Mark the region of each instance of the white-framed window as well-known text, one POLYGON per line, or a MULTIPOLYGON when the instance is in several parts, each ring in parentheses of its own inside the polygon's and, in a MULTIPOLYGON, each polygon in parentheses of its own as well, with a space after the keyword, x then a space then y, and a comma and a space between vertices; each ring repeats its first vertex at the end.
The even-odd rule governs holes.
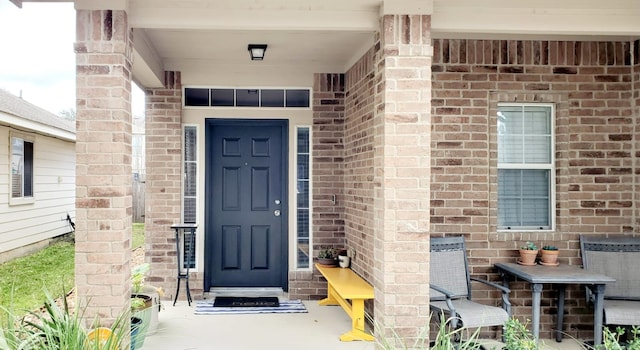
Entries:
POLYGON ((311 134, 310 127, 302 126, 297 128, 296 151, 296 162, 297 166, 296 177, 297 186, 296 191, 297 196, 296 201, 296 222, 297 226, 296 235, 296 264, 297 268, 302 269, 310 268, 311 217, 311 179, 310 175, 311 165, 311 134))
MULTIPOLYGON (((188 223, 195 224, 197 212, 197 158, 198 154, 197 145, 197 126, 186 125, 183 131, 183 191, 182 199, 183 205, 183 211, 182 215, 184 223, 188 223)), ((182 264, 183 268, 195 268, 196 262, 196 236, 186 232, 182 244, 182 264)))
POLYGON ((554 224, 555 173, 554 164, 554 120, 555 110, 552 104, 519 103, 521 104, 499 103, 497 112, 498 148, 498 230, 553 230, 554 224))
POLYGON ((22 134, 12 133, 10 136, 10 201, 11 204, 17 204, 32 203, 34 200, 34 138, 30 136, 22 134))

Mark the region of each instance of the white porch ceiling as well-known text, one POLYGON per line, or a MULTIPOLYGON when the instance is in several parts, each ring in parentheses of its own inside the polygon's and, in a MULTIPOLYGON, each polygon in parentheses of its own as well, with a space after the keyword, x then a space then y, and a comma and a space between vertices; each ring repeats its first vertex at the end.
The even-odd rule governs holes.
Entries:
MULTIPOLYGON (((384 13, 417 14, 432 14, 432 37, 437 38, 477 38, 494 39, 535 38, 577 40, 632 40, 640 38, 640 0, 356 0, 113 0, 107 1, 75 0, 76 9, 123 9, 127 11, 129 22, 134 31, 134 77, 142 86, 159 88, 165 70, 181 71, 184 75, 193 76, 204 67, 214 67, 221 72, 248 72, 258 74, 262 71, 290 71, 299 74, 318 72, 345 72, 373 43, 375 34, 379 29, 379 17, 384 13), (269 44, 264 62, 250 62, 247 47, 249 43, 269 44)), ((25 1, 52 2, 64 0, 10 0, 19 5, 25 1)))

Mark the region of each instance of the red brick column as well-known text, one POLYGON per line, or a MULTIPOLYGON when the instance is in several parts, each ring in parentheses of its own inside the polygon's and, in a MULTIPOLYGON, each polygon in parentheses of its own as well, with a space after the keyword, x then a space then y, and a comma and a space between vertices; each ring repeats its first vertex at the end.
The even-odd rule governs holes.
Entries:
POLYGON ((77 210, 75 271, 78 303, 88 304, 84 315, 89 323, 95 317, 99 317, 102 323, 108 324, 129 307, 132 211, 131 128, 131 34, 125 11, 97 10, 77 10, 77 36, 75 46, 77 70, 77 78, 76 204, 77 210))
MULTIPOLYGON (((177 269, 175 246, 175 235, 170 226, 181 222, 181 172, 182 126, 181 121, 182 99, 181 76, 180 72, 165 72, 165 87, 146 90, 146 162, 145 207, 145 260, 151 264, 151 270, 148 282, 157 287, 162 287, 165 291, 165 297, 172 298, 175 292, 177 269)), ((192 273, 190 284, 191 290, 195 296, 202 288, 202 272, 197 277, 192 273)), ((187 297, 183 288, 179 296, 187 297)))
POLYGON ((375 319, 379 326, 385 327, 383 337, 393 339, 390 329, 400 334, 405 344, 412 344, 415 339, 422 337, 429 318, 429 247, 430 133, 431 68, 432 49, 430 42, 430 15, 383 15, 381 23, 380 49, 376 62, 376 93, 374 103, 374 145, 373 166, 375 170, 374 179, 374 255, 375 319))

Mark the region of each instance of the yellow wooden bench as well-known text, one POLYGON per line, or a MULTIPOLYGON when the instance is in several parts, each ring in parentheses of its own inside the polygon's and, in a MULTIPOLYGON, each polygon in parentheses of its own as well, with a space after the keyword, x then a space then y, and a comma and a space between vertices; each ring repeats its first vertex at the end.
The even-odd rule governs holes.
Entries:
POLYGON ((352 329, 340 336, 340 341, 346 341, 361 340, 370 341, 375 340, 373 336, 365 332, 364 301, 374 298, 374 291, 373 287, 349 268, 329 267, 325 267, 316 263, 316 267, 327 281, 327 298, 320 300, 318 305, 340 305, 350 317, 352 321, 352 329))

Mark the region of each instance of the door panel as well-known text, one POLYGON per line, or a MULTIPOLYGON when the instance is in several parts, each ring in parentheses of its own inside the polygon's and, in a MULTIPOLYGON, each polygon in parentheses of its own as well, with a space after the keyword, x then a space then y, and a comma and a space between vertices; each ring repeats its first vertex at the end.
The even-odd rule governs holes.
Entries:
POLYGON ((212 287, 281 287, 287 290, 287 259, 286 152, 286 121, 226 121, 212 120, 207 122, 206 204, 205 235, 205 289, 212 287))

